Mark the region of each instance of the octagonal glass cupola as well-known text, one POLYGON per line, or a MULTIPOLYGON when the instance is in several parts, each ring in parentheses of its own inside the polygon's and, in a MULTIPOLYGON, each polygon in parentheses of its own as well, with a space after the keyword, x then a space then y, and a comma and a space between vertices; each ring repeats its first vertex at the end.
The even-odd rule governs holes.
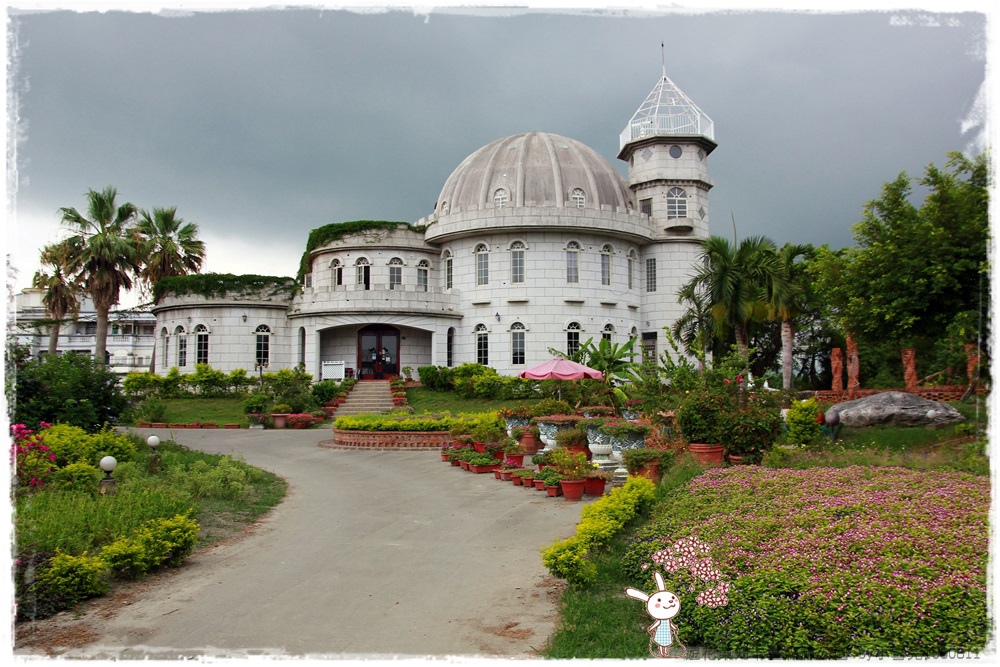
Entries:
POLYGON ((625 147, 630 142, 653 136, 703 136, 714 142, 714 124, 710 117, 705 113, 664 74, 633 116, 620 136, 620 149, 625 147))

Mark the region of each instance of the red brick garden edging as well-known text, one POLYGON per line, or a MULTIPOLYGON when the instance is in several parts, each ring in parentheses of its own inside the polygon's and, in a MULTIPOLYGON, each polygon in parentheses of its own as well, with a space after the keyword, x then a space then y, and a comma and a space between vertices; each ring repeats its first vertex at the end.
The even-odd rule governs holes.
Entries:
POLYGON ((365 448, 394 449, 438 449, 452 444, 452 437, 448 431, 370 431, 348 430, 334 428, 332 444, 337 446, 365 448))

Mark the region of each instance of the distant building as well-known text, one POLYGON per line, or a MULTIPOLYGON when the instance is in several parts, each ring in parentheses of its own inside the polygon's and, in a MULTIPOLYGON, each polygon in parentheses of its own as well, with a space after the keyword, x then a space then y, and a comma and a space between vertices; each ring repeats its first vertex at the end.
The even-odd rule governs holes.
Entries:
POLYGON ((346 232, 311 250, 298 293, 231 292, 221 295, 165 294, 154 307, 157 336, 156 373, 165 373, 174 365, 188 373, 202 360, 221 370, 290 368, 302 363, 315 377, 381 377, 425 365, 450 366, 477 361, 509 376, 551 357, 549 347, 570 353, 588 339, 605 337, 620 345, 632 338, 649 358, 662 351, 663 331, 683 312, 676 293, 687 280, 709 228, 708 157, 715 147, 713 122, 664 74, 621 133, 619 158, 629 164, 627 181, 596 151, 572 139, 539 131, 499 139, 470 154, 445 181, 432 214, 414 223, 389 226, 346 224, 346 232))
MULTIPOLYGON (((116 373, 123 374, 134 371, 148 371, 151 365, 155 339, 156 319, 152 313, 132 310, 110 312, 105 364, 116 373)), ((9 325, 18 343, 28 347, 33 357, 38 358, 47 353, 49 346, 50 320, 42 301, 45 291, 37 288, 27 288, 15 295, 15 318, 9 325)), ((87 354, 93 356, 95 349, 96 311, 91 300, 86 297, 82 302, 78 317, 62 322, 57 344, 57 353, 74 352, 87 354)))

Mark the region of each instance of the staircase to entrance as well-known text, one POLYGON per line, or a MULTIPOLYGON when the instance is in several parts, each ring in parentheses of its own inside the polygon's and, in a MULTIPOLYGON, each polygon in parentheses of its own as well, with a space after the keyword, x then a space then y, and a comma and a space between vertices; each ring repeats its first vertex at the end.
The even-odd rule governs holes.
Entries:
POLYGON ((356 383, 348 395, 344 403, 337 408, 336 416, 354 415, 366 413, 379 413, 391 411, 394 406, 389 381, 377 380, 364 380, 356 383))

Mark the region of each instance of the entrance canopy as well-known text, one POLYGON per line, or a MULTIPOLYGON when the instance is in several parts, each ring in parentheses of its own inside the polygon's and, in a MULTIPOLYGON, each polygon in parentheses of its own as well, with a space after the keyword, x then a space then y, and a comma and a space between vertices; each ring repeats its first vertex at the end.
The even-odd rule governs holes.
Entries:
POLYGON ((603 372, 565 358, 556 358, 522 371, 518 376, 524 379, 541 380, 553 380, 603 379, 603 372))

